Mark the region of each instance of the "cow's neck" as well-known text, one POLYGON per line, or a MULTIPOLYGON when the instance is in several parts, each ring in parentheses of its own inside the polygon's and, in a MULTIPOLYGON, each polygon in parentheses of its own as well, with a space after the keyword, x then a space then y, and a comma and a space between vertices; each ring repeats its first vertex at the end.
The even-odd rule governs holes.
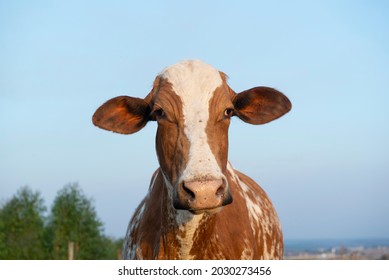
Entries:
POLYGON ((171 259, 191 259, 195 258, 195 254, 191 250, 195 242, 197 242, 202 239, 202 234, 206 232, 212 232, 213 230, 214 223, 210 222, 211 218, 217 213, 211 216, 204 213, 195 215, 186 210, 176 210, 173 206, 172 198, 166 193, 165 199, 163 201, 162 209, 161 213, 170 213, 165 215, 162 221, 164 232, 162 232, 162 240, 161 249, 170 256, 171 259))
POLYGON ((191 250, 195 241, 195 238, 198 238, 198 235, 202 228, 206 227, 207 224, 203 222, 207 219, 203 214, 193 215, 188 211, 180 210, 176 212, 175 217, 178 229, 178 233, 177 237, 180 247, 179 252, 180 258, 185 259, 190 259, 194 256, 191 254, 191 250))

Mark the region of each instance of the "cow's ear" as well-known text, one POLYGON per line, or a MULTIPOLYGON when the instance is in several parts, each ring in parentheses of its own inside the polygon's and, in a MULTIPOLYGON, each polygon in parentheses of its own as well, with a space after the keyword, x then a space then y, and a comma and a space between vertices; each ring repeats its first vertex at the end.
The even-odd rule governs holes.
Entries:
POLYGON ((242 92, 236 95, 233 101, 234 107, 234 114, 244 121, 251 124, 265 124, 280 117, 290 111, 292 105, 288 98, 280 92, 272 88, 266 87, 256 87, 242 92))
POLYGON ((145 126, 149 119, 150 109, 149 104, 143 99, 125 96, 119 96, 109 100, 97 109, 92 118, 93 124, 103 129, 124 134, 129 134, 137 132, 145 126))

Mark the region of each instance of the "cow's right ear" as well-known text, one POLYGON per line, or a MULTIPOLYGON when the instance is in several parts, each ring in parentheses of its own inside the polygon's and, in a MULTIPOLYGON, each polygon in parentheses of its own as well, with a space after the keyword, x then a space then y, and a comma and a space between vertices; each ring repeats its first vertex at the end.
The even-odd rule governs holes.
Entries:
POLYGON ((144 99, 125 96, 119 96, 109 100, 97 109, 92 118, 93 124, 100 128, 118 133, 127 134, 131 134, 136 132, 143 128, 149 120, 150 108, 148 103, 144 99))

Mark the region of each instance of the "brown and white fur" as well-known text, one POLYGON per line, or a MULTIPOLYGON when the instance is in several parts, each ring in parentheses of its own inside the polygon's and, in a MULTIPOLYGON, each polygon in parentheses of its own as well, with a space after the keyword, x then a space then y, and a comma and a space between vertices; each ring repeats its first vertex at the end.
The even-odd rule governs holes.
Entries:
POLYGON ((135 133, 145 126, 148 121, 157 121, 156 150, 160 166, 152 177, 148 193, 136 210, 129 224, 124 243, 123 258, 128 259, 281 259, 283 255, 283 238, 280 223, 273 205, 264 191, 251 179, 233 168, 228 160, 228 130, 231 117, 236 116, 249 124, 264 124, 280 117, 291 109, 291 104, 287 97, 275 89, 266 87, 256 87, 237 94, 228 86, 226 75, 209 65, 197 60, 187 60, 166 68, 156 78, 151 92, 143 99, 125 96, 119 96, 108 101, 97 110, 93 117, 93 123, 103 129, 125 134, 135 133))

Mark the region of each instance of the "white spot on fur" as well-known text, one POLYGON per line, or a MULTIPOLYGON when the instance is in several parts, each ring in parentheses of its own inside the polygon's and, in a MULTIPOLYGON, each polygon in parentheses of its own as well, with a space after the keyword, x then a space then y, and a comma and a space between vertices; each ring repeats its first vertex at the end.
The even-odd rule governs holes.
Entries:
POLYGON ((240 259, 243 260, 249 260, 253 259, 253 254, 252 245, 248 239, 246 238, 245 237, 244 242, 245 248, 243 250, 240 259))
POLYGON ((223 81, 218 70, 209 65, 197 60, 192 61, 185 61, 171 66, 165 69, 160 76, 169 81, 172 85, 174 92, 180 97, 183 104, 184 126, 184 132, 190 143, 188 163, 180 179, 183 180, 192 180, 204 176, 211 176, 214 178, 220 179, 224 177, 210 148, 206 131, 206 127, 209 117, 209 102, 213 95, 215 89, 222 85, 223 81))
POLYGON ((245 199, 246 205, 249 211, 249 215, 251 222, 251 226, 254 232, 256 227, 257 229, 260 225, 260 220, 259 220, 263 215, 263 214, 259 205, 257 201, 253 201, 250 195, 253 195, 253 193, 246 184, 241 181, 240 180, 240 185, 243 191, 245 199))
POLYGON ((260 229, 260 221, 263 217, 263 213, 260 207, 259 202, 252 199, 252 197, 255 197, 256 195, 245 183, 241 181, 234 171, 231 164, 228 161, 227 168, 235 182, 240 186, 241 194, 245 199, 246 205, 249 212, 249 216, 251 224, 251 227, 254 233, 254 235, 259 227, 260 229))
POLYGON ((194 240, 194 236, 197 229, 204 214, 194 215, 188 211, 182 210, 177 210, 176 221, 179 226, 180 233, 177 237, 180 244, 180 259, 193 259, 194 256, 190 255, 190 250, 192 249, 194 240))
MULTIPOLYGON (((274 220, 277 217, 272 217, 264 213, 269 213, 268 205, 265 204, 245 183, 240 180, 238 176, 229 162, 227 163, 227 169, 230 174, 232 178, 240 187, 240 193, 245 199, 247 208, 249 212, 249 216, 252 230, 255 235, 257 234, 263 238, 262 242, 264 255, 263 253, 262 259, 272 259, 276 253, 281 251, 280 243, 272 241, 270 249, 268 248, 267 239, 272 233, 272 227, 274 220), (257 198, 254 200, 251 198, 257 198)), ((242 257, 245 251, 245 249, 242 253, 242 257)), ((276 225, 280 228, 280 224, 276 225)))
MULTIPOLYGON (((129 246, 128 249, 126 259, 135 259, 135 257, 139 254, 137 246, 136 240, 132 240, 132 235, 135 230, 138 226, 141 219, 142 218, 145 207, 145 202, 143 201, 140 208, 138 210, 135 214, 128 227, 126 237, 126 241, 124 246, 129 246)), ((124 251, 126 251, 126 247, 124 251)))

